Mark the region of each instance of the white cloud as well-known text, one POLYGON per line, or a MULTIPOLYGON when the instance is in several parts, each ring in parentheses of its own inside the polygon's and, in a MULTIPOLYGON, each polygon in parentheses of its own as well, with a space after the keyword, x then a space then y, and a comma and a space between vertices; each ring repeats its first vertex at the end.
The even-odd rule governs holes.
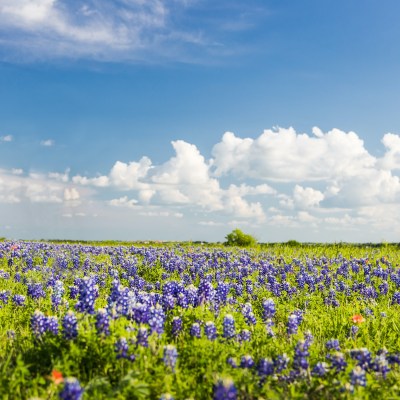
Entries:
POLYGON ((137 202, 138 204, 137 200, 133 199, 129 200, 127 196, 123 196, 123 197, 117 199, 113 199, 108 202, 109 205, 117 207, 130 207, 128 208, 136 207, 137 202))
POLYGON ((388 133, 383 136, 382 142, 387 150, 384 156, 379 160, 379 164, 382 169, 393 170, 400 170, 400 136, 392 133, 388 133))
POLYGON ((0 142, 11 142, 13 140, 13 136, 11 135, 7 135, 5 136, 1 136, 0 138, 0 142))
POLYGON ((216 175, 220 176, 229 174, 238 177, 287 182, 322 181, 329 179, 357 176, 365 169, 374 167, 376 160, 364 147, 363 142, 354 131, 348 133, 335 129, 323 134, 314 127, 314 131, 319 133, 313 137, 303 134, 297 134, 293 128, 278 128, 274 130, 266 130, 256 139, 246 138, 242 139, 229 132, 224 134, 221 142, 215 145, 212 152, 214 157, 213 163, 216 175))
POLYGON ((54 146, 55 143, 54 140, 50 139, 46 139, 48 140, 42 140, 40 143, 40 145, 46 147, 50 147, 54 146))
POLYGON ((109 186, 109 178, 106 176, 99 176, 94 178, 90 178, 90 179, 79 175, 72 177, 72 182, 76 184, 84 185, 84 186, 88 185, 92 185, 98 187, 105 187, 109 186))
POLYGON ((182 218, 184 213, 165 211, 147 211, 145 212, 141 212, 138 214, 142 216, 153 217, 169 217, 182 218))
POLYGON ((152 167, 152 163, 150 159, 146 157, 142 157, 139 162, 124 163, 120 161, 117 161, 112 168, 109 175, 109 179, 112 184, 117 188, 122 190, 141 189, 146 190, 147 185, 140 181, 145 178, 152 167))
POLYGON ((295 205, 301 208, 308 208, 318 206, 320 202, 324 199, 324 194, 321 192, 310 187, 304 188, 299 185, 295 185, 293 192, 293 198, 295 205))
POLYGON ((23 169, 17 168, 13 168, 11 171, 12 174, 17 175, 22 175, 23 173, 23 169))
POLYGON ((65 188, 64 191, 64 200, 67 201, 74 201, 79 200, 80 196, 80 195, 77 189, 73 187, 71 188, 65 188))

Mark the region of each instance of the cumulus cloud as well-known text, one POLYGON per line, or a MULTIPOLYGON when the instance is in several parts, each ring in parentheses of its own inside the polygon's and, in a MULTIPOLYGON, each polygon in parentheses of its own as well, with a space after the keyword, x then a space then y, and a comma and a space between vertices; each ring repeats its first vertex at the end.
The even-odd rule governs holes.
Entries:
POLYGON ((319 130, 314 129, 314 137, 304 134, 297 134, 293 128, 278 128, 274 130, 265 130, 257 139, 236 137, 233 133, 228 132, 223 135, 222 140, 214 146, 212 153, 214 158, 213 162, 216 176, 230 175, 245 178, 287 182, 322 181, 323 180, 355 176, 367 168, 372 168, 376 162, 375 158, 368 153, 362 141, 355 132, 344 132, 338 129, 334 129, 324 134, 319 130))
POLYGON ((392 133, 388 133, 383 136, 382 142, 386 149, 385 155, 379 160, 379 165, 382 169, 391 170, 400 170, 400 136, 392 133))
POLYGON ((66 207, 87 203, 89 197, 94 199, 92 212, 116 213, 114 207, 120 207, 119 216, 128 210, 144 217, 164 217, 192 219, 195 225, 212 226, 227 225, 232 218, 239 224, 257 229, 269 225, 282 229, 312 229, 319 232, 332 230, 364 233, 367 225, 375 231, 400 232, 400 214, 397 210, 400 199, 400 178, 398 173, 399 135, 385 134, 382 140, 385 152, 378 158, 365 149, 363 142, 357 134, 334 129, 326 133, 314 127, 311 135, 297 134, 292 128, 284 129, 279 128, 265 132, 257 138, 240 138, 230 133, 224 134, 221 141, 214 146, 211 158, 207 159, 194 144, 179 140, 171 142, 173 154, 163 162, 154 164, 147 155, 133 161, 116 161, 110 168, 109 172, 102 172, 93 178, 80 175, 69 177, 70 171, 43 174, 31 172, 26 176, 22 170, 0 170, 0 203, 12 204, 27 202, 59 204, 59 215, 70 214, 75 217, 66 207))
POLYGON ((299 185, 295 185, 293 192, 293 198, 295 205, 301 208, 308 208, 318 206, 320 202, 324 199, 324 194, 321 192, 310 187, 304 188, 299 185))

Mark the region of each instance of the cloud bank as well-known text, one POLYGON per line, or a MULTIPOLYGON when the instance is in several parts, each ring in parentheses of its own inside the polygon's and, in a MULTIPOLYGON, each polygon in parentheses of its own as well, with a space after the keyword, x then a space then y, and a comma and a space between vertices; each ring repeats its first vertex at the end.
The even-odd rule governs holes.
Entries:
POLYGON ((358 134, 337 129, 325 132, 313 127, 312 134, 298 133, 292 128, 273 128, 254 138, 241 138, 228 131, 210 150, 210 158, 205 157, 194 144, 179 140, 170 142, 175 154, 163 163, 154 164, 149 156, 144 155, 138 160, 123 161, 117 160, 108 172, 94 176, 75 175, 71 177, 69 169, 63 173, 51 172, 46 174, 28 173, 18 169, 0 171, 0 202, 9 204, 46 203, 58 204, 63 215, 68 214, 69 219, 88 212, 122 213, 148 218, 179 219, 190 221, 202 229, 221 229, 234 222, 261 231, 272 226, 291 232, 309 232, 303 237, 329 237, 329 232, 355 232, 354 241, 359 237, 369 237, 366 230, 371 229, 371 240, 376 240, 377 236, 396 237, 400 232, 400 213, 398 205, 400 201, 400 136, 390 132, 382 137, 383 156, 377 157, 369 152, 358 134), (66 207, 76 207, 76 211, 64 212, 66 207))

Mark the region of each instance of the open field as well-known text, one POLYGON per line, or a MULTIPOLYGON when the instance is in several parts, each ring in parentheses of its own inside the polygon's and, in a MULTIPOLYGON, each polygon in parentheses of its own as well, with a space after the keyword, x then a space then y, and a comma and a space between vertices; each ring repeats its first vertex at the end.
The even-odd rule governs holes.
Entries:
POLYGON ((349 398, 400 399, 399 377, 400 351, 400 248, 396 245, 365 246, 339 245, 267 245, 247 250, 219 246, 191 244, 154 245, 24 242, 3 241, 0 245, 0 396, 5 399, 111 399, 274 399, 295 398, 324 399, 349 398))

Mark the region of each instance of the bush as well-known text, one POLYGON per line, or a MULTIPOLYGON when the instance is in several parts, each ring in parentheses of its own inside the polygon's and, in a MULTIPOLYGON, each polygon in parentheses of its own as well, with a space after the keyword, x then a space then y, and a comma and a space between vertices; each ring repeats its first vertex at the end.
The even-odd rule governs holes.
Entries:
POLYGON ((227 242, 223 243, 228 246, 233 246, 246 247, 253 246, 257 244, 257 240, 252 236, 248 234, 243 233, 240 229, 235 229, 225 237, 227 242))

